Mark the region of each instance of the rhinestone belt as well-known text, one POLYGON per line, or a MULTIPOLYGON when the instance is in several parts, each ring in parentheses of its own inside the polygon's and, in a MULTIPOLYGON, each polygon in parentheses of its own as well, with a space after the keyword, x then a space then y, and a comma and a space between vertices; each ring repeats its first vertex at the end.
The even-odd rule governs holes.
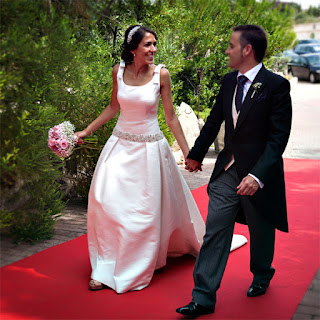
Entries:
POLYGON ((117 137, 120 138, 131 141, 138 142, 154 142, 163 139, 164 137, 163 133, 161 132, 157 134, 146 135, 140 134, 133 134, 121 131, 121 130, 114 128, 112 134, 117 137))

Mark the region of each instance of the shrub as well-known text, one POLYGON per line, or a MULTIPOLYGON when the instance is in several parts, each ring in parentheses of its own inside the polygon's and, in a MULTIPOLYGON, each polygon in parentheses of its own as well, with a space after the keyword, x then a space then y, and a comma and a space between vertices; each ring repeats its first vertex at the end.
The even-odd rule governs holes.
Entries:
POLYGON ((49 128, 54 124, 60 123, 65 116, 56 106, 60 104, 64 93, 64 88, 59 79, 64 78, 63 70, 65 66, 59 62, 63 55, 69 52, 72 30, 65 19, 51 18, 42 13, 40 3, 33 1, 2 1, 1 8, 2 25, 1 32, 1 110, 0 114, 1 136, 0 146, 1 150, 0 166, 1 170, 1 226, 5 226, 4 231, 9 231, 16 235, 19 240, 25 240, 40 239, 51 235, 55 219, 64 207, 60 185, 56 182, 63 173, 63 163, 47 148, 47 137, 49 128), (57 55, 57 49, 60 45, 66 50, 57 55), (59 37, 54 34, 59 33, 59 37))

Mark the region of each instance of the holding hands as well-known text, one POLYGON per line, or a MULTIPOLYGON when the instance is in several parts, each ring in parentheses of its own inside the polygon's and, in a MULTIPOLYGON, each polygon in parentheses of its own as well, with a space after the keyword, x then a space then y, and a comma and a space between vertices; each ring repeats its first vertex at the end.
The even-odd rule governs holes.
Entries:
POLYGON ((189 171, 190 172, 198 172, 199 170, 202 171, 202 163, 199 162, 195 160, 188 158, 186 158, 185 163, 185 169, 189 171))
MULTIPOLYGON (((244 177, 241 182, 237 187, 238 191, 237 192, 238 195, 244 195, 251 196, 259 189, 259 185, 257 181, 252 177, 249 175, 245 177, 244 177)), ((190 172, 195 172, 202 171, 202 163, 199 162, 195 160, 186 157, 185 162, 185 169, 189 171, 190 172)))

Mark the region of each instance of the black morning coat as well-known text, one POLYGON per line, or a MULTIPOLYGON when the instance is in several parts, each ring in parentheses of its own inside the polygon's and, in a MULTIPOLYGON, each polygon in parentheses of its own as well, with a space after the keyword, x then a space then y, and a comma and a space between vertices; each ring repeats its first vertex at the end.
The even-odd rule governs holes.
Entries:
MULTIPOLYGON (((221 124, 225 120, 225 131, 224 148, 218 156, 210 181, 214 180, 221 173, 233 154, 235 159, 235 165, 240 180, 250 173, 259 178, 265 186, 253 195, 248 197, 252 202, 265 217, 270 222, 279 230, 288 232, 288 227, 283 162, 282 155, 287 144, 291 128, 292 114, 292 107, 290 95, 290 83, 284 78, 269 71, 263 65, 248 91, 242 106, 235 129, 233 124, 232 111, 232 103, 237 81, 238 70, 224 75, 220 90, 210 114, 188 157, 201 162, 218 134, 221 124), (254 89, 255 83, 260 83, 260 88, 254 89)), ((236 219, 237 222, 246 223, 241 209, 236 219)))

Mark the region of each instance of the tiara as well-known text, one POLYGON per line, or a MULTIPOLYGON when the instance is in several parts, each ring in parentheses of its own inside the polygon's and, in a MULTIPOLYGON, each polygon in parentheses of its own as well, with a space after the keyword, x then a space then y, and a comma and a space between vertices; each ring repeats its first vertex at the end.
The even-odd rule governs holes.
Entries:
POLYGON ((133 36, 140 27, 141 26, 135 26, 135 27, 131 29, 128 35, 127 39, 127 43, 130 44, 131 41, 133 36))

